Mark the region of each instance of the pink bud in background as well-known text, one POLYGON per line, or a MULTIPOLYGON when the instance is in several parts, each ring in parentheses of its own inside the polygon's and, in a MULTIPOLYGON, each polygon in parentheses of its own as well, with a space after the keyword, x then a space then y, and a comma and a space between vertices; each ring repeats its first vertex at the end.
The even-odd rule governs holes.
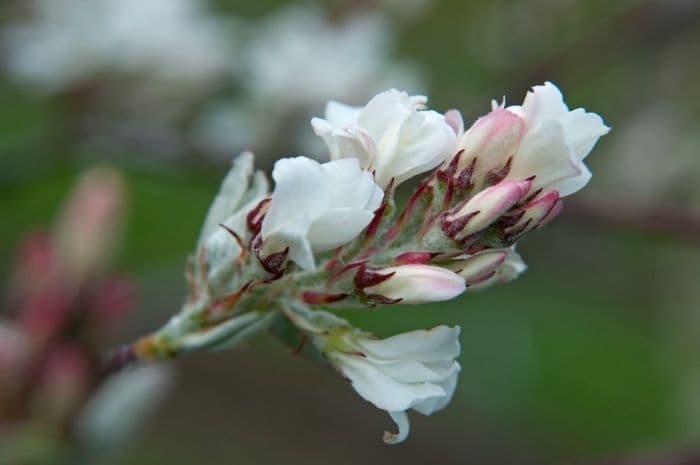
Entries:
POLYGON ((530 189, 531 181, 525 180, 523 181, 503 181, 480 192, 462 205, 457 207, 456 212, 446 215, 441 222, 441 229, 449 236, 456 239, 462 239, 486 228, 496 221, 516 204, 530 189))
POLYGON ((391 300, 398 300, 402 303, 413 304, 449 300, 463 293, 466 288, 463 278, 451 271, 437 266, 425 265, 402 265, 380 269, 382 275, 392 275, 378 284, 364 288, 364 292, 369 296, 376 295, 391 300))
POLYGON ((67 344, 52 350, 47 359, 42 369, 39 380, 36 403, 38 414, 45 417, 58 420, 68 417, 83 401, 90 387, 91 373, 90 355, 78 345, 67 344))
POLYGON ((136 285, 132 280, 126 277, 111 277, 101 284, 98 288, 94 296, 92 305, 96 314, 99 324, 106 329, 112 328, 122 322, 134 306, 134 302, 136 298, 136 285))
POLYGON ((16 407, 14 404, 17 395, 25 381, 23 374, 31 356, 31 344, 29 340, 21 329, 9 324, 0 321, 0 424, 2 422, 6 409, 16 407))
POLYGON ((90 274, 104 269, 119 240, 123 226, 125 209, 125 191, 122 178, 118 171, 110 168, 101 167, 91 169, 82 175, 67 202, 57 224, 55 236, 56 249, 63 265, 73 278, 79 281, 86 278, 90 274))

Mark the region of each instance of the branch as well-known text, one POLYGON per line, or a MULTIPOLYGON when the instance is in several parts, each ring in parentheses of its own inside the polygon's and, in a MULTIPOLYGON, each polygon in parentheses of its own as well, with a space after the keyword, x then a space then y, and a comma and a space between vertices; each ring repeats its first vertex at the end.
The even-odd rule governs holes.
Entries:
POLYGON ((649 453, 630 456, 607 459, 597 462, 596 465, 700 465, 700 451, 688 449, 679 449, 679 450, 661 453, 649 453))
POLYGON ((680 240, 695 245, 700 245, 700 216, 686 210, 656 205, 643 205, 624 201, 604 200, 584 200, 578 199, 566 205, 567 219, 588 224, 596 224, 634 230, 653 235, 661 235, 680 240))
POLYGON ((110 349, 103 354, 100 360, 100 372, 105 377, 117 372, 137 361, 138 357, 133 343, 124 345, 110 349))

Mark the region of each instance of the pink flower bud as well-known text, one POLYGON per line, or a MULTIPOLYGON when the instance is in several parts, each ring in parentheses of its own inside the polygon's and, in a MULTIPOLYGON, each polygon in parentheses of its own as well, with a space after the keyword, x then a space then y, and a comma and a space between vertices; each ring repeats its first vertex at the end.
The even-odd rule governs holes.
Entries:
POLYGON ((531 184, 530 180, 522 181, 503 181, 480 192, 457 208, 456 212, 448 214, 444 217, 441 223, 442 230, 449 236, 456 239, 462 239, 472 234, 479 232, 498 220, 504 214, 514 206, 529 191, 531 184))
POLYGON ((68 417, 82 402, 89 388, 90 383, 91 371, 89 356, 81 346, 67 344, 54 349, 49 355, 40 375, 37 398, 37 403, 43 415, 59 420, 68 417))
POLYGON ((478 119, 460 139, 458 145, 458 150, 463 150, 459 163, 458 173, 475 161, 473 177, 478 179, 492 171, 500 169, 508 163, 508 159, 515 154, 524 130, 525 124, 524 120, 511 112, 499 107, 488 114, 478 119))
POLYGON ((550 191, 529 202, 528 204, 513 212, 513 217, 516 221, 512 224, 507 226, 504 230, 505 235, 514 238, 520 237, 540 226, 559 202, 559 193, 556 191, 550 191))
POLYGON ((488 249, 472 255, 465 254, 455 257, 456 262, 449 267, 465 279, 468 286, 482 282, 494 276, 497 270, 504 262, 508 254, 508 249, 488 249))
POLYGON ((78 280, 86 278, 90 273, 104 269, 120 237, 125 207, 125 190, 121 176, 118 171, 108 168, 95 168, 88 171, 82 176, 70 197, 59 220, 56 230, 56 247, 62 262, 71 276, 78 280))
POLYGON ((385 299, 400 301, 401 303, 414 304, 429 302, 449 300, 461 294, 466 288, 463 278, 451 271, 437 266, 425 265, 402 265, 380 269, 383 275, 389 275, 388 278, 375 285, 364 288, 364 292, 370 296, 380 296, 385 299))
MULTIPOLYGON (((30 358, 32 348, 30 339, 27 336, 21 329, 10 325, 0 321, 0 372, 3 376, 0 382, 0 399, 6 396, 6 390, 17 387, 21 382, 21 378, 17 376, 23 369, 30 358)), ((0 417, 2 417, 2 401, 0 400, 0 417)))

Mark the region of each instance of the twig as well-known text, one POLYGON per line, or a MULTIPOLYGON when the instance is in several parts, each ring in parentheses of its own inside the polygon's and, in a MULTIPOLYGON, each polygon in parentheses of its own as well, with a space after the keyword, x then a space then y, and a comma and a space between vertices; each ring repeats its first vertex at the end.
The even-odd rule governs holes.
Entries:
POLYGON ((614 458, 595 462, 595 465, 700 465, 700 451, 697 450, 682 449, 663 453, 643 453, 638 455, 614 458))
POLYGON ((638 231, 648 234, 661 235, 679 239, 694 245, 700 245, 700 215, 681 209, 651 205, 641 205, 623 201, 579 200, 569 202, 565 208, 566 218, 584 223, 605 224, 638 231))
POLYGON ((103 375, 107 376, 116 372, 137 361, 138 359, 134 344, 126 344, 106 351, 102 356, 100 362, 100 370, 103 375))

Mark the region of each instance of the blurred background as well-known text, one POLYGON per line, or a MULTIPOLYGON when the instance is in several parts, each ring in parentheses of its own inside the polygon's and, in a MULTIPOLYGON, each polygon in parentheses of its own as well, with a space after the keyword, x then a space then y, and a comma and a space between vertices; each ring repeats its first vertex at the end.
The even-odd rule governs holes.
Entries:
MULTIPOLYGON (((442 304, 343 315, 379 336, 443 323, 462 325, 461 381, 450 408, 429 417, 413 416, 409 441, 397 447, 383 446, 380 432, 394 425, 335 375, 291 354, 288 348, 266 336, 253 340, 247 348, 216 354, 189 355, 145 384, 163 394, 156 416, 130 441, 113 464, 290 464, 414 463, 471 464, 690 463, 674 459, 700 448, 700 3, 697 0, 363 0, 364 1, 284 2, 283 0, 3 0, 0 5, 0 273, 8 294, 0 314, 0 325, 18 314, 18 296, 32 283, 42 243, 29 233, 38 229, 49 230, 59 257, 78 246, 64 239, 71 230, 109 243, 80 263, 60 263, 51 276, 70 276, 71 301, 109 309, 110 315, 80 323, 101 336, 90 340, 69 331, 72 348, 99 350, 157 329, 179 306, 186 291, 182 271, 204 215, 233 156, 243 149, 254 149, 259 165, 269 170, 276 157, 303 154, 324 158, 307 119, 322 112, 326 99, 362 104, 379 90, 396 87, 431 96, 431 105, 440 111, 458 107, 468 122, 489 111, 491 98, 519 103, 531 85, 550 80, 559 85, 571 107, 583 106, 602 115, 612 129, 587 161, 595 175, 589 187, 566 203, 562 216, 519 246, 530 270, 514 282, 442 304), (75 199, 102 197, 97 206, 75 199), (97 215, 99 228, 80 220, 97 215), (125 298, 133 308, 123 319, 125 298)), ((0 330, 0 353, 4 344, 20 339, 0 330)), ((66 405, 41 393, 38 405, 66 405)))

